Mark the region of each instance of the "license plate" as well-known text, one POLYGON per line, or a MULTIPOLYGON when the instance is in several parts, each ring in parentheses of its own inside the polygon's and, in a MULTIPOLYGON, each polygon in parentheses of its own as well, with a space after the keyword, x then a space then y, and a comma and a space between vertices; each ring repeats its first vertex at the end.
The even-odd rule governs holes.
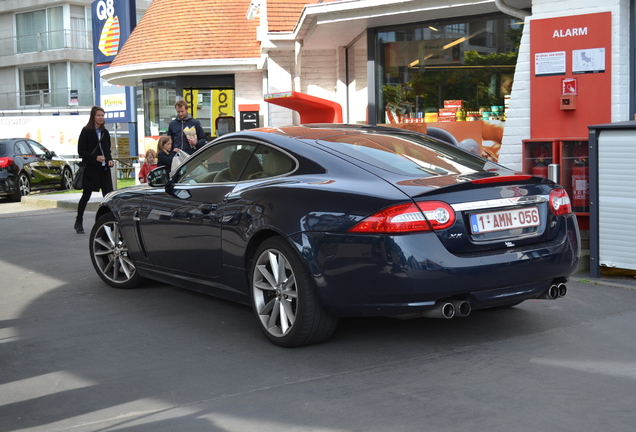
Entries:
POLYGON ((540 222, 539 212, 537 207, 530 207, 528 208, 480 213, 470 215, 471 230, 473 234, 528 227, 539 226, 540 222))

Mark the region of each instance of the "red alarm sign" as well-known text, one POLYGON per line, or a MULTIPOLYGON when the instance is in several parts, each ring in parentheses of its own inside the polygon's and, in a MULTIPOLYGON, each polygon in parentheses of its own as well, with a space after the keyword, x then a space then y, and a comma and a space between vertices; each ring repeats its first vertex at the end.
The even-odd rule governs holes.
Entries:
POLYGON ((562 79, 562 95, 577 95, 577 79, 575 78, 566 78, 562 79))

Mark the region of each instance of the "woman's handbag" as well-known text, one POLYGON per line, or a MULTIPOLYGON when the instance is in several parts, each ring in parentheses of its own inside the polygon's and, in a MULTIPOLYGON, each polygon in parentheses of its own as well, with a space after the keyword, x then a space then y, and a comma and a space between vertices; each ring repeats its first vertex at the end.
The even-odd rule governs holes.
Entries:
POLYGON ((83 163, 79 163, 79 166, 76 172, 73 180, 72 183, 73 188, 77 190, 82 190, 83 188, 83 180, 85 165, 85 163, 81 162, 83 163))
MULTIPOLYGON (((83 180, 86 163, 86 162, 81 161, 83 162, 78 163, 78 168, 75 174, 74 178, 72 182, 72 187, 77 190, 83 190, 83 180)), ((92 155, 96 151, 99 145, 99 143, 91 153, 92 155)))

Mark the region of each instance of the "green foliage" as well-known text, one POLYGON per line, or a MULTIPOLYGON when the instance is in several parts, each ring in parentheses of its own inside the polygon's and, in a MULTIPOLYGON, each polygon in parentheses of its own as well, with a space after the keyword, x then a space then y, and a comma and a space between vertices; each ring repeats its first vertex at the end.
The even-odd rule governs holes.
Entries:
POLYGON ((479 53, 476 51, 473 50, 464 52, 464 64, 467 66, 515 66, 517 61, 518 56, 518 52, 498 53, 492 53, 485 55, 479 53))

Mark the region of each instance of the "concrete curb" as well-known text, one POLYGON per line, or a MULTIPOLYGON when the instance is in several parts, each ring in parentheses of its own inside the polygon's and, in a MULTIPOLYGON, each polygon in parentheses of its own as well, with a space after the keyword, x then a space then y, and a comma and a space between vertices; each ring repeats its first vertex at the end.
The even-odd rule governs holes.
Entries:
MULTIPOLYGON (((22 198, 21 204, 46 208, 59 208, 77 211, 79 200, 81 197, 81 193, 75 193, 73 194, 34 195, 30 195, 22 198)), ((96 211, 98 208, 101 201, 101 193, 97 193, 98 196, 92 196, 87 206, 86 211, 96 211)))
POLYGON ((570 277, 571 280, 576 282, 597 285, 609 286, 611 287, 632 290, 636 290, 636 278, 628 279, 630 278, 614 278, 602 276, 601 278, 593 278, 589 277, 589 273, 585 272, 586 273, 578 273, 571 276, 570 277))

